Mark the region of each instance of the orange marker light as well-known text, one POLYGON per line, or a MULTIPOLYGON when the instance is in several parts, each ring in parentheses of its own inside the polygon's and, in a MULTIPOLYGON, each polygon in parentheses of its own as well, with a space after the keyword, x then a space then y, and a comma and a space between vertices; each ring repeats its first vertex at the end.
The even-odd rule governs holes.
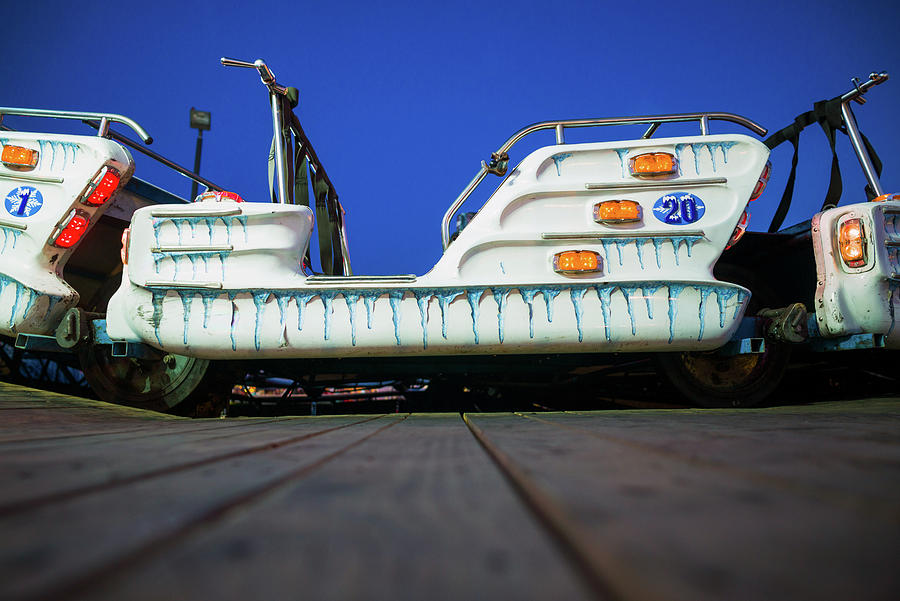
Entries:
POLYGON ((888 193, 889 194, 884 194, 872 199, 872 202, 881 202, 900 201, 900 194, 888 193))
POLYGON ((631 174, 637 177, 667 175, 677 173, 678 167, 676 158, 671 153, 647 153, 632 157, 629 161, 629 169, 631 174))
POLYGON ((642 212, 641 205, 635 201, 625 200, 611 200, 595 204, 593 210, 594 220, 599 223, 616 223, 639 222, 642 220, 642 212))
POLYGON ((839 238, 838 242, 841 256, 847 266, 852 267, 863 267, 866 263, 866 241, 864 227, 860 218, 849 219, 839 225, 839 238))
POLYGON ((601 268, 601 262, 598 252, 584 250, 582 251, 566 251, 555 254, 553 260, 553 267, 556 272, 565 274, 599 272, 601 268))
POLYGON ((5 145, 0 156, 0 160, 5 166, 27 170, 33 169, 37 165, 38 159, 38 151, 31 149, 17 146, 5 145))

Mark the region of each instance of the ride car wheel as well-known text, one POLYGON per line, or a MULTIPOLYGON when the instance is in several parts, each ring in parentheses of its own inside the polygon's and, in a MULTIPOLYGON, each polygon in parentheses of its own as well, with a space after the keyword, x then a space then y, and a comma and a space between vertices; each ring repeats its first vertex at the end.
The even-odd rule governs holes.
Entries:
POLYGON ((79 350, 79 360, 86 379, 97 396, 107 402, 151 410, 189 416, 208 417, 218 416, 227 403, 230 382, 215 371, 208 360, 170 354, 161 359, 142 359, 127 357, 111 357, 109 346, 89 344, 79 350))
MULTIPOLYGON (((767 339, 764 353, 727 356, 720 355, 714 351, 698 352, 661 353, 655 356, 658 372, 679 392, 691 402, 702 407, 751 407, 759 404, 774 391, 783 377, 790 360, 791 345, 767 339)), ((750 317, 766 306, 775 306, 777 298, 773 291, 746 269, 731 265, 716 265, 716 277, 721 280, 737 283, 749 289, 752 294, 746 313, 750 317)))

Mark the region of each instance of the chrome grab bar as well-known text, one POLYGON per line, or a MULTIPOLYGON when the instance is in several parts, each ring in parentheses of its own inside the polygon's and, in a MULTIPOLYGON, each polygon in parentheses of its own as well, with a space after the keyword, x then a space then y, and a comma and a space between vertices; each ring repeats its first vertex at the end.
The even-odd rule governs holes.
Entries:
MULTIPOLYGON (((508 139, 493 156, 505 155, 515 144, 525 137, 535 132, 545 130, 555 130, 557 144, 564 144, 564 132, 566 128, 572 128, 636 124, 649 124, 650 126, 643 135, 644 139, 651 137, 661 123, 699 121, 701 128, 701 135, 709 135, 708 123, 712 120, 729 121, 744 126, 760 136, 764 136, 768 131, 752 120, 735 114, 719 112, 709 112, 705 113, 697 113, 611 118, 577 119, 539 122, 525 127, 508 139)), ((472 192, 490 171, 490 167, 483 162, 481 169, 447 210, 443 217, 441 224, 442 247, 445 251, 448 247, 450 242, 449 225, 452 218, 472 192)))
POLYGON ((138 134, 145 144, 152 144, 153 138, 138 123, 131 119, 122 115, 107 113, 101 113, 70 111, 0 107, 0 119, 5 115, 10 115, 40 117, 83 120, 99 120, 100 124, 97 136, 108 137, 109 133, 109 122, 117 122, 126 125, 138 134))
MULTIPOLYGON (((209 190, 223 191, 223 188, 200 176, 155 152, 141 146, 136 142, 122 135, 115 132, 109 132, 108 137, 137 151, 157 161, 178 173, 204 186, 209 190)), ((92 120, 85 120, 84 123, 93 128, 99 129, 101 125, 97 122, 92 120)), ((189 200, 193 202, 194 198, 189 200)))
POLYGON ((868 80, 860 84, 856 77, 851 80, 855 87, 840 97, 842 117, 853 148, 869 185, 876 197, 885 193, 870 157, 866 149, 853 112, 850 105, 851 100, 863 105, 867 101, 863 96, 868 89, 887 80, 889 76, 887 72, 871 72, 868 80))

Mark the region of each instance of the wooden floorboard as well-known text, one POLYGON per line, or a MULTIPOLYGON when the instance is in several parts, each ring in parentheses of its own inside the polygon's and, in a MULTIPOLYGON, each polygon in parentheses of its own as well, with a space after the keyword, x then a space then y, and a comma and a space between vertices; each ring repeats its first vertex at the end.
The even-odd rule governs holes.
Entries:
MULTIPOLYGON (((765 409, 757 412, 678 414, 648 422, 643 415, 616 414, 515 416, 479 415, 467 416, 510 461, 528 482, 557 506, 564 528, 590 532, 582 552, 622 598, 696 599, 896 599, 900 586, 897 567, 900 550, 900 471, 894 447, 885 454, 859 451, 855 442, 848 443, 849 469, 840 464, 841 444, 824 435, 818 440, 802 440, 793 446, 785 437, 774 436, 770 446, 760 428, 775 428, 765 409), (809 470, 834 468, 836 475, 825 487, 818 473, 810 478, 809 470), (713 443, 710 452, 701 447, 707 434, 713 443), (819 447, 830 448, 822 457, 816 457, 819 447), (677 442, 694 441, 694 447, 677 442)), ((864 419, 850 409, 844 433, 855 428, 893 430, 900 407, 896 399, 864 419)), ((778 423, 792 414, 804 428, 816 428, 816 409, 782 413, 778 423)), ((826 423, 834 415, 824 406, 826 423)))
POLYGON ((414 415, 277 492, 221 522, 213 523, 165 553, 159 553, 85 593, 85 598, 114 599, 158 599, 160 582, 183 598, 275 599, 280 598, 336 599, 580 599, 592 597, 552 541, 522 505, 468 431, 458 415, 414 415))
POLYGON ((0 384, 0 596, 1 600, 76 599, 460 599, 765 600, 899 599, 900 588, 900 399, 891 398, 751 410, 657 409, 559 413, 407 415, 189 420, 0 384))

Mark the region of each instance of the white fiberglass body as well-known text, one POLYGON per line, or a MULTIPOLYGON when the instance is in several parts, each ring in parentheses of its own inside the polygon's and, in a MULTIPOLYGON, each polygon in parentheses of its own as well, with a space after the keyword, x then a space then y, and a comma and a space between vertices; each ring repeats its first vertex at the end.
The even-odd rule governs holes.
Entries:
POLYGON ((140 209, 134 213, 122 286, 108 303, 107 330, 112 339, 139 341, 169 352, 207 358, 250 358, 454 354, 700 350, 717 348, 730 339, 744 313, 749 292, 740 286, 715 280, 711 270, 733 233, 766 162, 769 149, 750 137, 734 134, 620 142, 558 145, 537 149, 512 171, 426 276, 308 276, 300 269, 314 220, 307 207, 222 201, 140 209), (634 177, 629 171, 629 158, 648 152, 668 152, 678 157, 679 172, 663 179, 634 177), (604 200, 634 200, 642 206, 642 220, 633 223, 603 224, 594 220, 594 205, 604 200), (553 255, 567 250, 595 250, 602 260, 600 272, 571 275, 554 271, 553 255), (695 211, 679 220, 677 199, 691 196, 695 211))
POLYGON ((900 201, 859 203, 830 209, 815 216, 812 225, 818 277, 815 298, 817 323, 822 336, 833 337, 864 333, 885 334, 885 347, 900 348, 900 331, 896 326, 896 320, 900 315, 900 201), (865 265, 850 268, 842 259, 838 243, 840 225, 851 219, 860 219, 865 240, 865 265))
POLYGON ((61 248, 51 244, 53 234, 74 210, 89 219, 88 230, 112 203, 96 207, 80 202, 96 175, 105 165, 114 169, 120 174, 121 185, 127 181, 133 170, 133 162, 129 153, 117 143, 100 137, 11 132, 0 132, 0 148, 11 146, 37 151, 37 161, 35 167, 23 170, 0 163, 0 194, 3 204, 0 208, 0 334, 14 336, 18 333, 52 334, 63 314, 78 303, 79 295, 63 278, 63 270, 74 248, 61 248))

